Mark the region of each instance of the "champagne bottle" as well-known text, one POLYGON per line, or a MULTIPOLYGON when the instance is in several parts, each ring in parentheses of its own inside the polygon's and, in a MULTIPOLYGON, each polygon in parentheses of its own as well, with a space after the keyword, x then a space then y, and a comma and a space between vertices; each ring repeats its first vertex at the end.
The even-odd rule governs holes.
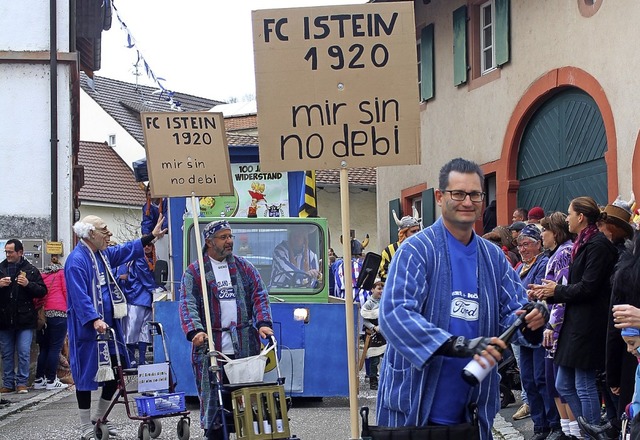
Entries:
MULTIPOLYGON (((479 362, 474 359, 472 359, 464 368, 462 372, 463 379, 470 385, 476 385, 482 381, 497 364, 496 362, 493 367, 485 368, 479 362)), ((517 317, 513 324, 503 333, 498 338, 508 344, 510 340, 518 329, 525 323, 524 318, 527 313, 523 313, 517 317)), ((498 346, 493 346, 500 352, 502 352, 502 348, 498 346)))
POLYGON ((263 416, 263 434, 272 434, 271 420, 271 416, 269 411, 267 398, 266 394, 262 394, 263 416))
POLYGON ((284 432, 284 426, 282 417, 281 404, 279 393, 274 393, 275 406, 276 424, 276 430, 279 434, 280 433, 284 432))
POLYGON ((254 434, 258 435, 260 434, 258 417, 258 413, 257 404, 256 400, 252 398, 251 405, 252 414, 253 420, 253 426, 254 434))

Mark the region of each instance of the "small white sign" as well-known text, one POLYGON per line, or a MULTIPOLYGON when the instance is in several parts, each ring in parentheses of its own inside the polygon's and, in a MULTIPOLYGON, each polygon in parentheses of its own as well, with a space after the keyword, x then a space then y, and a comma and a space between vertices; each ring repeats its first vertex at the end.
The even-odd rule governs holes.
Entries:
POLYGON ((169 382, 168 378, 169 374, 169 362, 164 363, 148 364, 138 366, 138 392, 143 392, 165 390, 169 390, 169 382))

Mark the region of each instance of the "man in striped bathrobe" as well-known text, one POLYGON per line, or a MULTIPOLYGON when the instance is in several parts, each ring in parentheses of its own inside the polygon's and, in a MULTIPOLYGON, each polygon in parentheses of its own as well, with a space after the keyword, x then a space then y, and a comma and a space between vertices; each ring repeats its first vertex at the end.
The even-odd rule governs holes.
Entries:
MULTIPOLYGON (((491 425, 500 405, 498 372, 496 368, 479 385, 471 386, 464 381, 461 372, 472 357, 490 369, 501 357, 497 347, 505 348, 505 343, 496 337, 515 321, 520 310, 527 302, 525 290, 500 248, 476 235, 472 227, 482 214, 484 175, 477 164, 460 158, 449 162, 440 170, 439 187, 435 192, 436 201, 441 208, 441 218, 433 225, 407 239, 392 259, 380 306, 379 321, 381 330, 388 342, 387 353, 382 362, 377 404, 377 421, 380 426, 400 427, 404 426, 455 425, 469 421, 468 404, 475 403, 478 407, 481 440, 491 439, 491 425)), ((526 326, 517 335, 533 342, 541 338, 546 316, 535 308, 526 315, 526 326)))

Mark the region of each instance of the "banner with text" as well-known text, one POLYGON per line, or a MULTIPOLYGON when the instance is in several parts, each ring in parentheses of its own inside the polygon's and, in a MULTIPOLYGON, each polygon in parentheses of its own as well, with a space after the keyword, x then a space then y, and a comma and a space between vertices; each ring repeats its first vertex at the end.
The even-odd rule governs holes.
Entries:
POLYGON ((144 112, 141 116, 145 140, 148 173, 153 197, 232 195, 233 189, 226 135, 222 113, 200 112, 144 112))
POLYGON ((258 117, 260 160, 263 171, 336 169, 345 161, 348 167, 416 164, 420 163, 419 144, 419 104, 415 26, 412 2, 264 10, 252 12, 258 117))

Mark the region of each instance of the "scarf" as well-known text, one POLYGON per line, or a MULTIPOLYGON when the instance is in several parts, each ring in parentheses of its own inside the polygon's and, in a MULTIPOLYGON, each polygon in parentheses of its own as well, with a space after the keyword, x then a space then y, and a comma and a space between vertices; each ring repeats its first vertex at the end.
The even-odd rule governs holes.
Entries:
POLYGON ((588 241, 596 234, 599 232, 597 226, 594 224, 590 224, 582 230, 577 237, 571 253, 571 262, 573 262, 578 253, 578 251, 582 245, 583 245, 588 241))
MULTIPOLYGON (((112 303, 114 319, 120 319, 126 315, 127 311, 126 299, 123 293, 113 277, 109 263, 102 252, 98 250, 105 269, 105 281, 107 285, 112 303), (113 290, 112 285, 115 287, 113 290)), ((94 380, 97 382, 103 382, 116 379, 111 367, 110 354, 108 344, 108 340, 97 340, 98 366, 98 370, 94 380)), ((99 315, 104 317, 104 306, 101 293, 100 276, 97 260, 94 253, 82 238, 80 242, 91 257, 92 264, 95 275, 92 279, 92 295, 94 307, 99 315)))
POLYGON ((519 275, 521 279, 525 277, 525 276, 529 271, 535 263, 537 259, 543 253, 536 255, 530 262, 526 263, 523 260, 521 267, 519 275))
POLYGON ((150 271, 153 273, 155 269, 155 265, 157 260, 155 247, 154 245, 152 252, 152 256, 149 258, 145 253, 145 258, 147 262, 150 271))

